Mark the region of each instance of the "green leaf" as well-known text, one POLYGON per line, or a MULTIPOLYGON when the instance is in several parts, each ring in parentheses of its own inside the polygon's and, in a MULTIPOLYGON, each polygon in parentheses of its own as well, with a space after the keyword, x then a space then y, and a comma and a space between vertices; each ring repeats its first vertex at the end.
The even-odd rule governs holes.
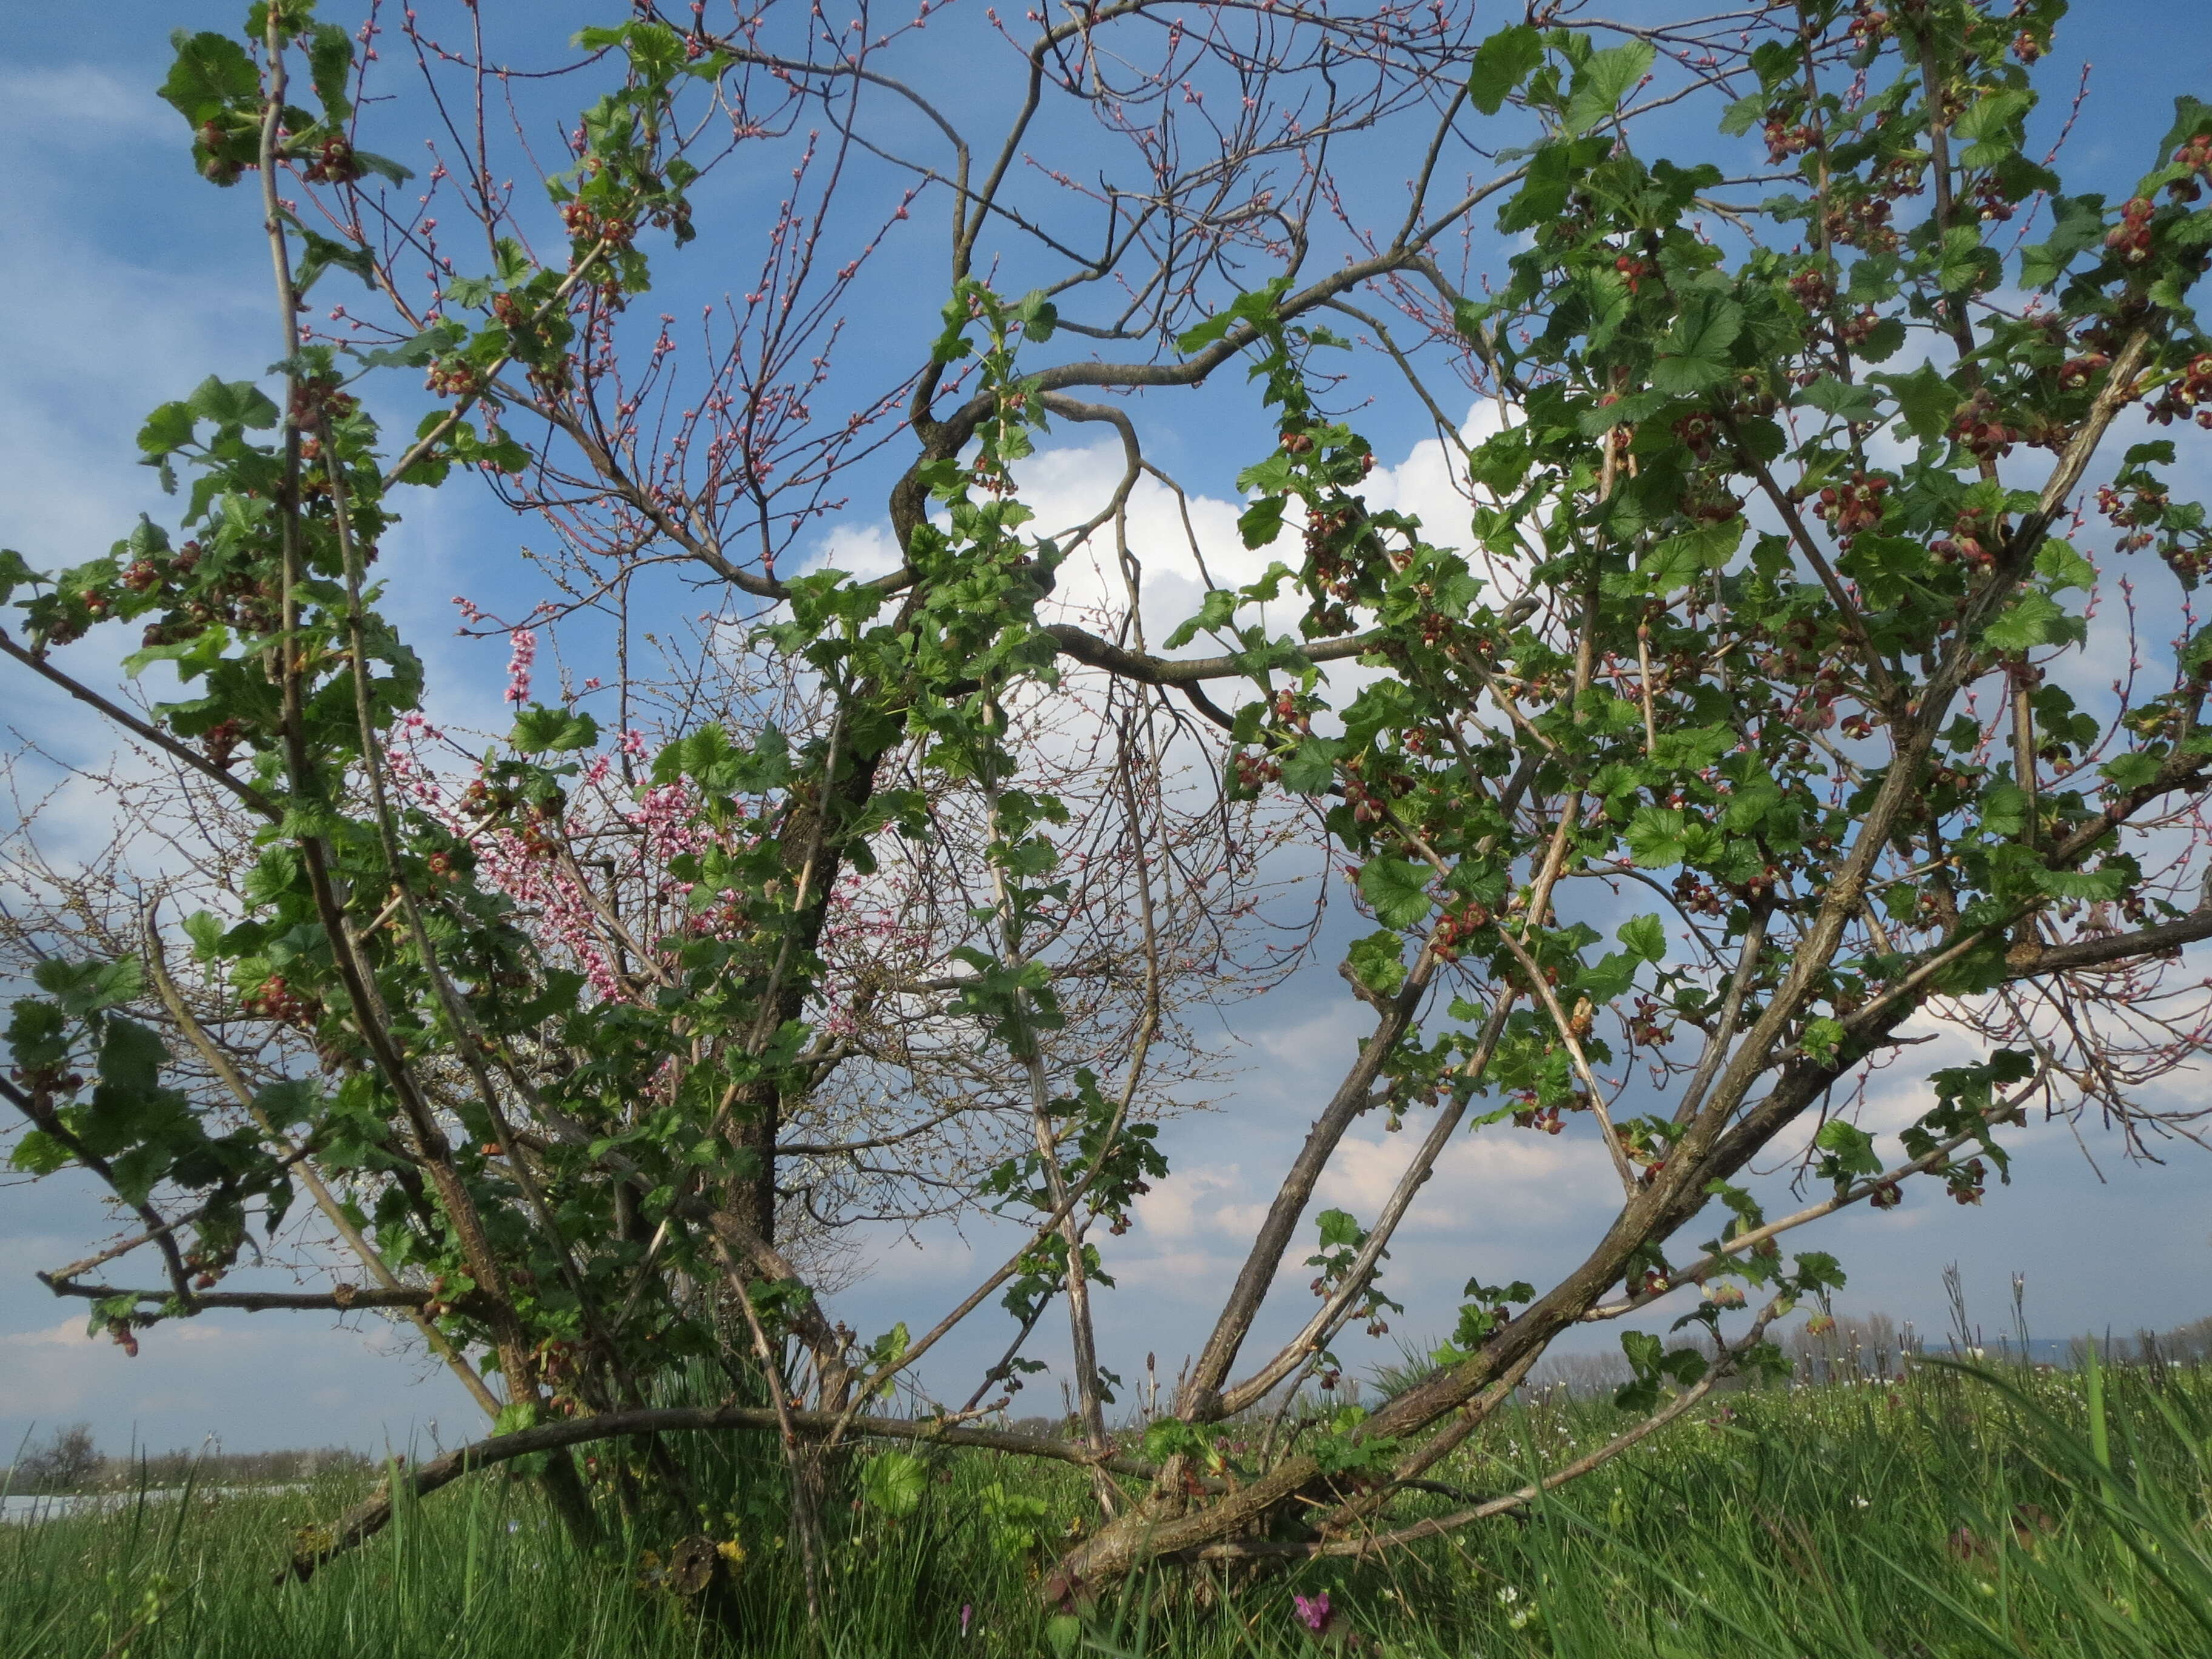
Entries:
POLYGON ((1223 338, 1236 319, 1224 311, 1208 318, 1177 336, 1177 349, 1188 356, 1223 338))
POLYGON ((1765 117, 1771 100, 1765 92, 1758 92, 1745 95, 1729 105, 1723 116, 1719 126, 1723 134, 1732 137, 1740 137, 1765 117))
POLYGON ((150 1195, 153 1188, 168 1171, 172 1160, 164 1148, 156 1143, 144 1142, 135 1146, 111 1162, 111 1182, 116 1196, 127 1205, 142 1206, 150 1195))
POLYGON ((2155 306, 2187 321, 2193 322, 2195 313, 2185 297, 2197 279, 2196 274, 2178 275, 2168 271, 2154 279, 2148 290, 2148 296, 2155 306))
POLYGON ((182 402, 169 402, 159 406, 149 415, 137 436, 138 447, 149 456, 161 458, 191 443, 194 432, 194 419, 191 410, 182 402))
POLYGON ((1846 574, 1858 583, 1876 608, 1887 608, 1924 598, 1931 562, 1924 541, 1914 537, 1886 535, 1872 531, 1858 532, 1839 563, 1846 574))
POLYGON ((1633 917, 1616 932, 1616 937, 1629 951, 1648 962, 1656 963, 1664 959, 1668 950, 1668 940, 1663 923, 1656 915, 1633 917))
POLYGON ((1165 642, 1166 648, 1173 650, 1186 645, 1201 631, 1212 631, 1226 627, 1233 618, 1238 605, 1238 594, 1232 589, 1215 587, 1207 591, 1199 614, 1179 624, 1170 635, 1165 642))
POLYGON ((2029 799, 2024 791, 2013 783, 1997 782, 1990 784, 1983 793, 1981 829, 1985 835, 1998 839, 2008 839, 2018 836, 2025 823, 2029 799))
POLYGON ((1859 343, 1856 354, 1863 361, 1879 363, 1888 361, 1905 344, 1908 336, 1905 324, 1899 318, 1889 317, 1879 320, 1859 343))
POLYGON ((1010 311, 1010 316, 1022 323, 1024 337, 1030 343, 1039 344, 1048 342, 1056 331, 1058 319, 1057 309, 1042 289, 1028 292, 1010 311))
POLYGON ((1574 990, 1598 1004, 1609 1003, 1626 994, 1633 986, 1639 961, 1633 954, 1611 951, 1595 964, 1586 964, 1572 981, 1574 990))
POLYGON ((1509 96, 1543 60, 1544 51, 1540 32, 1524 22, 1506 27, 1484 40, 1475 50, 1468 82, 1470 100, 1484 116, 1496 116, 1509 96))
POLYGON ((1656 390, 1629 394, 1609 404, 1593 402, 1577 410, 1577 427, 1585 436, 1595 437, 1626 424, 1641 423, 1667 404, 1671 399, 1656 390))
POLYGON ((2021 284, 2030 290, 2052 286, 2078 255, 2097 245, 2105 233, 2106 224, 2101 198, 2056 196, 2050 204, 2054 229, 2047 241, 2024 248, 2019 267, 2021 284))
POLYGON ((2080 902, 2110 901, 2119 897, 2128 886, 2128 873, 2123 869, 2103 869, 2094 872, 2057 870, 2038 867, 2031 872, 2035 887, 2045 895, 2063 901, 2080 902))
POLYGON ((251 381, 226 382, 211 374, 191 392, 185 406, 192 416, 231 428, 265 429, 276 426, 279 415, 276 404, 251 381))
POLYGON ((16 587, 40 584, 44 580, 33 570, 15 549, 0 548, 0 605, 8 603, 16 587))
POLYGON ((1637 571, 1650 589, 1669 593, 1690 586, 1702 577, 1725 566, 1740 544, 1747 522, 1738 518, 1702 525, 1664 540, 1650 550, 1637 571))
POLYGON ((295 290, 304 295, 325 270, 334 266, 352 272, 373 289, 375 286, 374 257, 368 249, 329 238, 301 227, 299 232, 307 248, 295 272, 295 290))
POLYGON ((1646 1376, 1620 1387, 1613 1396, 1613 1403, 1618 1410, 1640 1414, 1647 1414, 1658 1407, 1661 1397, 1661 1387, 1656 1376, 1646 1376))
POLYGON ((67 1052, 68 1019, 62 1009, 51 1003, 28 998, 18 1000, 11 1006, 12 1018, 5 1038, 16 1061, 24 1066, 48 1066, 60 1061, 67 1052))
POLYGON ((2130 751, 2116 757, 2100 767, 2100 773, 2120 790, 2131 790, 2148 785, 2159 775, 2162 757, 2141 751, 2130 751))
POLYGON ((1521 189, 1499 210, 1496 228, 1508 233, 1529 229, 1556 217, 1565 205, 1567 194, 1567 143, 1547 143, 1536 147, 1525 163, 1525 177, 1521 189))
POLYGON ((170 37, 177 56, 158 95, 173 105, 195 128, 223 115, 231 105, 256 98, 259 91, 259 73, 242 46, 225 35, 208 31, 189 34, 179 28, 170 37))
POLYGON ((1342 1209, 1330 1208, 1322 1212, 1316 1218, 1318 1241, 1324 1249, 1336 1248, 1356 1248, 1364 1241, 1365 1234, 1354 1216, 1342 1209))
POLYGON ((467 328, 458 323, 450 322, 436 325, 400 343, 356 354, 366 368, 398 367, 422 368, 444 354, 458 349, 467 338, 467 328))
POLYGON ((1956 136, 1968 143, 1956 162, 1962 168, 1988 168, 2019 147, 2019 125, 2033 104, 2033 96, 2024 89, 2004 89, 1984 96, 1964 110, 1953 130, 1956 136))
POLYGON ((2036 572, 2050 582, 2053 592, 2071 589, 2091 590, 2096 583, 2096 568, 2066 541, 2055 538, 2046 540, 2037 554, 2036 572))
POLYGON ((2042 592, 2030 590, 2021 592, 2009 607, 1986 624, 1983 636, 1984 644, 1994 650, 2008 653, 2024 652, 2048 642, 2059 634, 2057 625, 2067 615, 2057 603, 2042 592))
POLYGON ((1253 501, 1238 518, 1238 526, 1241 539, 1248 549, 1260 549, 1270 545, 1281 532, 1287 500, 1280 495, 1262 495, 1253 501))
POLYGON ((212 960, 218 953, 225 932, 223 922, 210 912, 201 910, 187 915, 181 924, 183 931, 194 945, 197 956, 202 960, 212 960))
POLYGON ((356 149, 352 153, 355 162, 368 172, 372 173, 393 183, 404 183, 415 176, 412 170, 386 157, 364 150, 356 149))
POLYGON ((126 1018, 110 1018, 100 1053, 99 1067, 101 1084, 132 1095, 143 1096, 157 1088, 160 1066, 168 1057, 159 1036, 149 1029, 126 1018))
POLYGON ((1401 940, 1398 934, 1384 929, 1352 942, 1347 957, 1353 974, 1362 986, 1382 994, 1394 994, 1405 981, 1407 970, 1401 959, 1401 940))
POLYGON ((1403 931, 1416 927, 1425 919, 1434 907, 1426 890, 1431 872, 1427 867, 1402 859, 1382 857, 1369 860, 1359 870, 1358 888, 1386 927, 1403 931))
POLYGON ((1593 53, 1574 76, 1565 116, 1566 127, 1571 134, 1583 134, 1613 115, 1625 98, 1642 82, 1655 59, 1655 48, 1649 42, 1636 40, 1593 53))
POLYGON ((1742 330, 1744 314, 1741 307, 1730 298, 1694 293, 1659 343, 1662 354, 1652 367, 1652 387, 1671 396, 1690 395, 1704 391, 1725 378, 1729 371, 1729 351, 1742 330))
POLYGON ((348 32, 340 25, 323 21, 314 26, 308 47, 311 82, 324 109, 326 121, 335 128, 347 121, 352 108, 346 93, 346 82, 354 61, 353 42, 348 32))
POLYGON ((1871 377, 1890 391, 1898 404, 1901 422, 1910 434, 1923 440, 1939 437, 1948 427, 1960 401, 1957 390, 1930 365, 1924 363, 1910 374, 1887 374, 1871 377))
POLYGON ((2212 106, 2193 96, 2184 94, 2174 99, 2174 120, 2159 147, 2163 155, 2166 155, 2192 137, 2212 131, 2212 106))
POLYGON ((1874 389, 1867 385, 1847 383, 1832 375, 1826 375, 1799 393, 1799 401, 1837 416, 1856 422, 1873 420, 1876 413, 1874 389))
POLYGON ((286 1078, 266 1085, 258 1091, 254 1098, 255 1108, 281 1129, 311 1121, 324 1101, 319 1083, 313 1079, 286 1078))
POLYGON ((1681 864, 1687 852, 1684 812, 1678 809, 1645 805, 1638 810, 1625 834, 1625 840, 1638 866, 1649 869, 1663 869, 1681 864))
POLYGON ((1834 1058, 1845 1035, 1844 1026, 1832 1018, 1822 1017, 1808 1021, 1801 1035, 1800 1046, 1816 1060, 1826 1063, 1834 1058))
POLYGON ((1301 794, 1315 797, 1328 790, 1334 776, 1334 761, 1341 745, 1336 740, 1310 736, 1282 763, 1281 781, 1285 787, 1301 794))
POLYGON ((10 1153, 9 1162, 12 1168, 35 1177, 46 1176, 67 1166, 72 1160, 71 1154, 59 1143, 38 1129, 27 1130, 10 1153))
POLYGON ((1826 1252, 1809 1251, 1793 1256, 1796 1276, 1801 1287, 1808 1289, 1841 1289, 1847 1284, 1846 1275, 1835 1257, 1826 1252))
POLYGON ((508 741, 522 753, 564 752, 589 747, 597 742, 599 733, 595 719, 587 713, 534 705, 520 712, 508 741))
POLYGON ((1860 1176, 1879 1173, 1882 1166, 1871 1137, 1855 1125, 1839 1118, 1832 1118, 1820 1127, 1814 1139, 1814 1146, 1826 1155, 1820 1160, 1819 1175, 1835 1182, 1839 1191, 1860 1176))
POLYGON ((130 1002, 143 990, 143 969, 137 957, 124 957, 106 962, 70 962, 51 957, 40 961, 31 971, 33 983, 56 998, 64 1013, 74 1018, 130 1002))
POLYGON ((902 1516, 912 1514, 920 1505, 927 1488, 928 1466, 922 1459, 903 1451, 890 1450, 877 1454, 863 1467, 860 1484, 863 1501, 888 1515, 902 1516))
POLYGON ((1996 286, 2002 276, 2002 261, 1996 251, 1984 246, 1976 225, 1953 226, 1944 238, 1936 274, 1939 284, 1946 294, 1980 292, 1996 286))

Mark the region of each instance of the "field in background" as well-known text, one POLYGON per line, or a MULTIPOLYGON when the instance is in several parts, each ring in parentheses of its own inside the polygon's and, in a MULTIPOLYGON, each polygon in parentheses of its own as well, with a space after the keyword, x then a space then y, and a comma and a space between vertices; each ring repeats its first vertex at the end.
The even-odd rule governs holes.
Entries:
MULTIPOLYGON (((1554 1654, 1577 1659, 1945 1659, 1976 1654, 2035 1659, 2173 1659, 2212 1650, 2212 1368, 2162 1362, 2087 1373, 2007 1368, 1974 1377, 1923 1364, 1893 1379, 1740 1393, 1706 1406, 1522 1520, 1497 1521, 1376 1562, 1334 1560, 1268 1575, 1139 1583, 1070 1615, 1037 1604, 1036 1570, 1064 1540, 1081 1505, 1079 1477, 981 1453, 945 1457, 904 1516, 866 1503, 866 1465, 849 1470, 830 1527, 834 1602, 819 1633, 809 1627, 769 1470, 696 1439, 679 1449, 700 1490, 718 1494, 699 1528, 722 1552, 711 1589, 684 1595, 684 1570, 631 1542, 581 1554, 550 1522, 530 1484, 494 1476, 455 1486, 404 1511, 393 1530, 303 1585, 270 1583, 297 1534, 331 1518, 365 1484, 359 1471, 325 1472, 299 1489, 160 1501, 0 1531, 0 1659, 318 1659, 318 1656, 629 1659, 714 1654, 1004 1658, 1036 1655, 1493 1659, 1554 1654)), ((1616 1430, 1621 1418, 1606 1401, 1557 1392, 1504 1416, 1435 1474, 1444 1483, 1487 1495, 1616 1430)))

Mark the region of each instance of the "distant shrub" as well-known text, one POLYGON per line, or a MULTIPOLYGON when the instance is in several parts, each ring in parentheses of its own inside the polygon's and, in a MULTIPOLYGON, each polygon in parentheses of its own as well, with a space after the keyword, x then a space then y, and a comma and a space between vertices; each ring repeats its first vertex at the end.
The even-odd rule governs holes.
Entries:
POLYGON ((102 1460, 95 1446, 88 1425, 81 1423, 56 1430, 46 1443, 31 1451, 14 1466, 9 1484, 13 1490, 28 1492, 52 1492, 73 1490, 92 1484, 100 1472, 102 1460))

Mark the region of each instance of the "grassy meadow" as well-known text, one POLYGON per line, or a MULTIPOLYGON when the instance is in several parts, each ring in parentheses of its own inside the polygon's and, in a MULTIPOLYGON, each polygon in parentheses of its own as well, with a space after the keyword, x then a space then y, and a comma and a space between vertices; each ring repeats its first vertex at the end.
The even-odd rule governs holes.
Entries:
MULTIPOLYGON (((2191 1364, 1972 1375, 1920 1364, 1903 1378, 1745 1392, 1716 1399, 1534 1510, 1370 1562, 1339 1559, 1261 1575, 1164 1577, 1133 1584, 1073 1613, 1038 1605, 1036 1571, 1085 1506, 1079 1474, 978 1453, 945 1456, 907 1515, 866 1503, 865 1469, 849 1471, 828 1523, 830 1604, 818 1624, 806 1617, 800 1577, 758 1448, 680 1447, 696 1492, 715 1493, 696 1528, 724 1548, 718 1586, 686 1596, 660 1555, 632 1537, 581 1552, 550 1519, 532 1483, 497 1476, 466 1480, 404 1509, 392 1530, 303 1584, 271 1582, 296 1534, 334 1516, 365 1483, 344 1470, 291 1489, 131 1502, 106 1512, 0 1528, 0 1659, 314 1659, 314 1656, 634 1659, 716 1655, 998 1659, 1023 1656, 1419 1659, 2137 1659, 2212 1656, 2212 1369, 2191 1364)), ((1486 1494, 1616 1431, 1622 1419, 1607 1401, 1559 1395, 1517 1406, 1435 1473, 1441 1481, 1486 1494)))

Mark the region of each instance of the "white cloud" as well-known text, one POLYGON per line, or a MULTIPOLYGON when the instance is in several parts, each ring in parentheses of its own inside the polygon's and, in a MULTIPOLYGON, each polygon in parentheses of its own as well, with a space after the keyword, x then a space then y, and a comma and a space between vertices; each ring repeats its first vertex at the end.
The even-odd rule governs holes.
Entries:
POLYGON ((902 556, 887 526, 880 523, 839 522, 829 531, 813 553, 806 559, 805 568, 809 572, 833 568, 863 580, 881 576, 898 568, 902 556))
MULTIPOLYGON (((1068 538, 1106 508, 1125 476, 1125 454, 1117 439, 1102 438, 1050 445, 1014 469, 1020 498, 1036 514, 1026 532, 1060 542, 1067 557, 1058 574, 1051 607, 1073 620, 1094 620, 1127 609, 1129 579, 1121 562, 1124 545, 1139 568, 1141 625, 1153 649, 1175 627, 1199 610, 1207 586, 1236 586, 1251 583, 1275 562, 1297 562, 1298 535, 1288 530, 1267 548, 1247 549, 1237 527, 1244 501, 1194 490, 1182 495, 1148 472, 1129 491, 1120 531, 1109 521, 1073 544, 1068 538)), ((1497 568, 1473 546, 1469 497, 1461 462, 1440 438, 1419 440, 1396 464, 1379 465, 1361 487, 1371 506, 1417 514, 1433 543, 1473 555, 1497 592, 1517 591, 1510 568, 1497 568)), ((805 563, 808 569, 835 568, 864 578, 896 568, 897 550, 884 525, 877 522, 837 524, 814 545, 805 563)), ((1471 445, 1499 429, 1504 419, 1494 402, 1474 404, 1459 436, 1471 445)), ((1372 672, 1338 664, 1335 678, 1353 684, 1372 672)), ((1196 653, 1213 648, 1201 640, 1189 648, 1196 653)))
MULTIPOLYGON (((1401 1234, 1464 1234, 1478 1216, 1482 1228, 1545 1226, 1594 1216, 1619 1194, 1608 1161, 1594 1135, 1553 1136, 1495 1125, 1481 1132, 1462 1132, 1445 1151, 1407 1213, 1401 1234)), ((1316 1188, 1319 1200, 1345 1208, 1367 1224, 1378 1215, 1416 1150, 1425 1126, 1416 1119, 1397 1133, 1347 1137, 1316 1188)))
POLYGON ((0 1334, 0 1347, 27 1349, 51 1346, 81 1347, 90 1340, 86 1333, 86 1322, 82 1317, 64 1317, 51 1328, 0 1334))
POLYGON ((40 143, 76 147, 143 137, 181 139, 185 131, 180 117, 149 88, 131 88, 101 68, 83 64, 0 69, 0 131, 34 136, 40 143))
POLYGON ((1194 1241, 1231 1239, 1249 1241, 1265 1216, 1266 1204, 1249 1200, 1252 1184, 1240 1164, 1199 1164, 1175 1170, 1138 1201, 1136 1213, 1141 1243, 1179 1244, 1194 1241))
POLYGON ((1374 1015, 1347 999, 1337 999, 1297 1019, 1279 1019, 1249 1036, 1254 1046, 1281 1068, 1291 1068, 1316 1079, 1327 1078, 1326 1087, 1334 1087, 1334 1074, 1355 1056, 1358 1043, 1373 1030, 1374 1015))

